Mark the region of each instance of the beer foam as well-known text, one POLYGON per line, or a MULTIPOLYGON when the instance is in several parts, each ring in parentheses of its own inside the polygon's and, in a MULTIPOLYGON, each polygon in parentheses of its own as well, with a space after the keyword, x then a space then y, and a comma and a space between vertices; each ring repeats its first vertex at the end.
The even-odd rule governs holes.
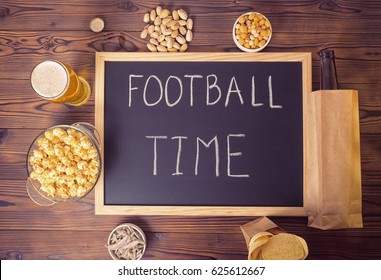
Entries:
POLYGON ((64 66, 59 63, 55 61, 44 61, 36 66, 33 71, 31 75, 31 82, 32 86, 36 93, 43 97, 48 98, 52 98, 57 97, 62 94, 66 90, 68 83, 68 74, 64 66))

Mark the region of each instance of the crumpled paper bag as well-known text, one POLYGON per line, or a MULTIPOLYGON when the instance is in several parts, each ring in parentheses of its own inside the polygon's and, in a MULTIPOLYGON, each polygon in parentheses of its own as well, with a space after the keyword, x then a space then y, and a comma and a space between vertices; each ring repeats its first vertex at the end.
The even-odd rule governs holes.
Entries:
POLYGON ((362 218, 362 203, 361 180, 360 153, 359 118, 358 99, 358 92, 354 90, 322 90, 307 94, 305 121, 306 137, 306 159, 305 180, 306 188, 305 204, 308 214, 308 226, 326 230, 330 229, 357 228, 363 227, 362 218))

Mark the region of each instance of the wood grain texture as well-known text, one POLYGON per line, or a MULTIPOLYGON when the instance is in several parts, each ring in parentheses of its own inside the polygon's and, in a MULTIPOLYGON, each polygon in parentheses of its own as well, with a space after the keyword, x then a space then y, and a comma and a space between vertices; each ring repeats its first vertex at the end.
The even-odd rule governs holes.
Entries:
MULTIPOLYGON (((334 1, 330 0, 318 1, 302 1, 292 2, 285 5, 280 1, 230 1, 226 0, 220 1, 209 1, 196 0, 192 1, 167 1, 161 5, 171 9, 181 7, 187 10, 188 14, 198 22, 197 32, 209 31, 211 22, 218 20, 219 27, 212 32, 220 32, 231 29, 233 20, 243 13, 254 8, 258 11, 264 13, 278 31, 311 32, 340 33, 344 32, 357 33, 367 33, 367 30, 380 26, 381 20, 377 12, 381 7, 380 3, 376 1, 334 1)), ((68 1, 51 1, 47 2, 27 1, 3 1, 0 7, 0 18, 4 21, 2 30, 82 30, 87 27, 91 18, 95 15, 102 15, 106 23, 106 31, 113 30, 139 30, 144 24, 142 20, 144 14, 158 5, 158 1, 99 1, 81 1, 80 3, 68 1)))
MULTIPOLYGON (((59 260, 82 259, 97 259, 106 260, 110 258, 106 249, 100 250, 107 243, 108 231, 91 231, 57 230, 41 231, 40 235, 28 230, 23 232, 10 230, 0 232, 0 239, 5 242, 0 244, 0 259, 46 259, 59 260), (63 241, 65 242, 65 246, 60 245, 63 241), (21 238, 16 240, 15 235, 21 238)), ((247 257, 245 251, 246 244, 238 232, 234 234, 228 233, 177 233, 171 232, 167 233, 157 232, 147 234, 147 251, 142 259, 161 259, 165 260, 180 259, 206 259, 243 259, 247 257)), ((304 236, 309 245, 310 253, 308 259, 371 259, 375 259, 381 242, 377 241, 373 244, 367 243, 365 239, 356 241, 356 236, 343 234, 339 237, 328 237, 315 231, 304 236), (331 249, 333 241, 336 249, 331 249)))
POLYGON ((144 13, 155 7, 158 3, 169 8, 183 7, 194 20, 194 39, 189 46, 189 52, 238 52, 231 37, 232 24, 239 15, 254 8, 263 13, 270 19, 274 32, 271 42, 264 52, 311 52, 313 90, 319 89, 319 60, 316 51, 329 47, 335 50, 340 87, 344 89, 355 89, 359 91, 364 228, 358 229, 323 231, 307 227, 307 219, 303 217, 270 217, 273 221, 285 230, 300 235, 306 239, 310 248, 309 259, 381 259, 381 30, 381 1, 356 0, 244 1, 158 1, 124 1, 84 0, 79 2, 71 0, 49 1, 3 0, 0 5, 0 259, 111 259, 104 247, 109 232, 119 223, 132 222, 142 227, 148 237, 148 247, 144 259, 245 259, 247 252, 239 226, 250 221, 256 217, 110 216, 94 216, 94 191, 80 202, 46 208, 37 206, 28 198, 25 188, 26 171, 25 166, 26 154, 31 142, 41 130, 53 125, 83 121, 94 123, 94 94, 86 105, 77 108, 43 101, 34 95, 30 86, 29 77, 32 67, 40 61, 53 58, 70 64, 79 74, 89 81, 93 89, 95 85, 95 51, 122 52, 146 52, 146 42, 139 37, 144 24, 142 20, 144 13), (106 22, 105 31, 97 34, 90 31, 88 27, 90 19, 100 15, 106 22))

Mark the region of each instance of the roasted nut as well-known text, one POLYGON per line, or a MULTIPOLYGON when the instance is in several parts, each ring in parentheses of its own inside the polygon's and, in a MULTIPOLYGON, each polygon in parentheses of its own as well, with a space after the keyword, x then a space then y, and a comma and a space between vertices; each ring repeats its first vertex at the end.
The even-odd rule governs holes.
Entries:
POLYGON ((175 30, 179 29, 180 26, 178 22, 175 23, 175 24, 171 26, 172 31, 173 30, 175 30))
POLYGON ((158 39, 159 35, 157 32, 154 32, 150 34, 151 37, 156 39, 157 37, 158 39))
POLYGON ((156 16, 156 11, 154 10, 153 9, 150 13, 150 20, 153 21, 155 20, 156 16))
POLYGON ((248 49, 254 49, 261 48, 266 45, 271 35, 271 25, 269 21, 262 15, 258 13, 253 12, 248 14, 240 16, 234 28, 235 38, 237 40, 238 44, 248 49))
POLYGON ((146 23, 148 23, 150 19, 150 14, 148 13, 147 12, 144 16, 143 21, 146 23))
POLYGON ((161 6, 157 6, 156 9, 156 13, 159 17, 162 11, 162 7, 161 6))
POLYGON ((144 15, 143 21, 147 23, 140 35, 141 39, 149 38, 149 42, 146 47, 153 52, 159 51, 162 52, 170 52, 185 51, 188 47, 188 45, 184 43, 192 41, 193 37, 192 28, 193 30, 193 20, 189 18, 186 12, 182 9, 170 11, 168 9, 164 9, 160 6, 159 6, 144 15))
POLYGON ((162 23, 160 26, 161 34, 165 34, 164 33, 166 29, 166 28, 162 23))
POLYGON ((186 40, 187 42, 191 42, 193 38, 193 34, 191 30, 188 30, 186 34, 186 40))
POLYGON ((170 11, 166 9, 164 9, 161 11, 160 18, 165 18, 170 15, 170 11))
POLYGON ((148 34, 148 30, 146 29, 144 29, 141 33, 140 37, 143 39, 145 39, 146 38, 148 34))
POLYGON ((173 19, 171 18, 173 17, 169 16, 167 17, 162 20, 162 24, 165 26, 167 26, 167 24, 173 19))
POLYGON ((164 39, 167 41, 167 45, 168 49, 171 49, 173 47, 174 39, 172 37, 168 36, 164 39))
POLYGON ((179 32, 183 35, 186 35, 187 31, 187 30, 184 26, 180 26, 179 28, 179 32))
POLYGON ((157 26, 161 24, 161 18, 157 16, 154 21, 154 25, 156 25, 157 26))
POLYGON ((176 38, 178 35, 178 30, 173 30, 171 33, 171 37, 174 38, 176 38))
POLYGON ((193 26, 193 21, 190 17, 187 21, 186 26, 188 30, 192 30, 193 26))
POLYGON ((152 52, 157 52, 157 50, 155 46, 153 44, 149 43, 147 45, 148 49, 152 52))
MULTIPOLYGON (((167 48, 166 47, 162 45, 158 45, 157 48, 158 51, 161 52, 167 52, 167 48)), ((167 42, 165 41, 164 41, 162 42, 167 42)))
POLYGON ((180 51, 181 52, 185 52, 187 50, 188 46, 185 42, 182 46, 181 44, 180 51))
POLYGON ((184 20, 187 20, 188 16, 186 12, 182 9, 179 9, 178 12, 179 17, 184 20))
POLYGON ((175 25, 176 25, 178 21, 174 20, 172 20, 168 22, 166 26, 170 28, 171 28, 175 25))
POLYGON ((180 50, 181 47, 179 43, 178 42, 174 42, 173 44, 173 48, 178 49, 176 50, 180 50))
POLYGON ((148 30, 148 34, 152 34, 150 33, 154 32, 155 25, 154 27, 154 25, 150 25, 147 30, 148 30))
POLYGON ((172 34, 172 30, 170 29, 165 29, 163 33, 164 35, 168 36, 172 34))
POLYGON ((182 35, 179 35, 175 38, 178 43, 181 44, 181 45, 186 43, 186 41, 182 35))
POLYGON ((161 34, 163 35, 158 36, 157 39, 158 42, 162 42, 165 38, 165 35, 161 34))
POLYGON ((153 38, 150 38, 149 42, 152 44, 157 46, 159 44, 157 40, 153 38))
POLYGON ((177 10, 175 10, 172 12, 172 16, 174 20, 179 20, 179 15, 177 10))

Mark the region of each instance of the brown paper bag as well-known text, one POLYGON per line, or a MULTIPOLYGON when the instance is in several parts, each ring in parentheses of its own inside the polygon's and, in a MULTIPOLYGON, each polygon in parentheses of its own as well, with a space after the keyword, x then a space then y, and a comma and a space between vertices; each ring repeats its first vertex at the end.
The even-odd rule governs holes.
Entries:
POLYGON ((266 217, 261 217, 252 221, 241 226, 240 227, 246 242, 247 247, 249 247, 249 244, 250 240, 256 233, 261 232, 267 231, 275 235, 276 234, 285 232, 269 219, 266 217))
POLYGON ((359 121, 358 98, 358 92, 354 90, 324 90, 307 94, 307 105, 305 117, 306 141, 306 147, 305 158, 306 162, 305 179, 306 190, 305 205, 308 212, 308 226, 323 229, 355 228, 362 227, 362 205, 361 182, 359 121))

